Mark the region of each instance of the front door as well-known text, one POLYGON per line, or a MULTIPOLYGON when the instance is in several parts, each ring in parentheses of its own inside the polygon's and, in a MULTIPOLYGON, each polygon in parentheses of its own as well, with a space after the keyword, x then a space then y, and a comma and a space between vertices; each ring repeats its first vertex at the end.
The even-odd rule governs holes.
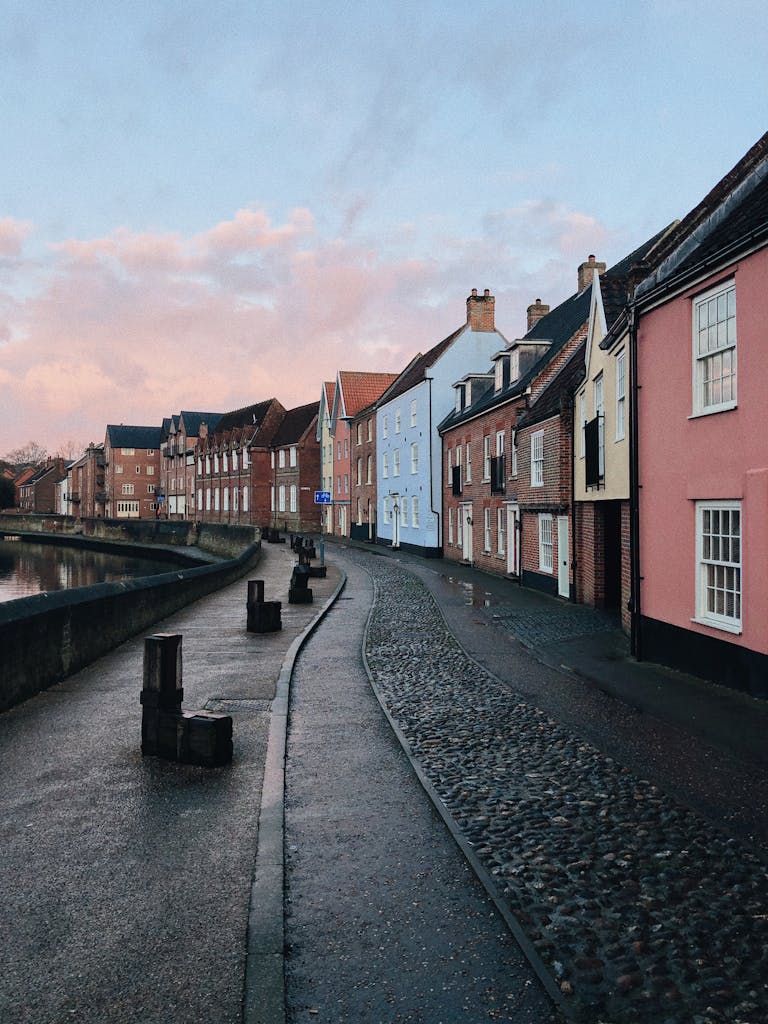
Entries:
POLYGON ((472 504, 465 504, 460 506, 460 513, 462 516, 462 524, 463 528, 462 535, 462 559, 466 562, 472 562, 473 554, 473 546, 472 542, 473 536, 472 509, 472 504))
POLYGON ((568 517, 564 516, 559 516, 557 520, 558 555, 558 594, 562 597, 570 597, 569 565, 568 534, 568 517))
POLYGON ((515 575, 519 575, 519 534, 518 530, 519 512, 518 506, 514 505, 506 505, 507 527, 507 565, 506 570, 508 574, 515 575))

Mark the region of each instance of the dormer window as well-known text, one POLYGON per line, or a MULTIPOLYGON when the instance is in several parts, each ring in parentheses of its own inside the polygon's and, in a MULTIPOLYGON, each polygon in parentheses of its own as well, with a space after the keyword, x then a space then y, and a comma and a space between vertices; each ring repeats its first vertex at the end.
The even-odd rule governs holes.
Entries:
POLYGON ((510 382, 516 382, 520 376, 520 355, 519 350, 516 350, 510 354, 510 382))
POLYGON ((461 384, 456 386, 456 401, 455 412, 461 412, 465 406, 465 396, 466 384, 461 384))

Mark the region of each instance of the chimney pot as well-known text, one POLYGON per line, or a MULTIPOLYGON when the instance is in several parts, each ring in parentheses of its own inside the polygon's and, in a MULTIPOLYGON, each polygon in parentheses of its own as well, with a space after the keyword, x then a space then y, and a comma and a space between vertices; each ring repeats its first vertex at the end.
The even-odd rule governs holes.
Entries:
POLYGON ((578 285, 577 290, 580 294, 588 285, 592 283, 594 271, 598 271, 598 275, 602 275, 606 270, 606 264, 603 262, 597 262, 595 258, 594 254, 590 254, 587 261, 581 264, 578 268, 578 285))

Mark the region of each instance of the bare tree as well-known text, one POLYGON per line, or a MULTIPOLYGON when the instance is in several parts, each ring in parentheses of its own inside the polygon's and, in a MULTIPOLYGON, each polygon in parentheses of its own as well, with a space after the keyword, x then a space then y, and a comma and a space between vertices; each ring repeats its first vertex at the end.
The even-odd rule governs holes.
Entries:
POLYGON ((17 467, 28 464, 36 466, 41 465, 48 457, 48 452, 46 448, 33 440, 31 440, 24 445, 7 453, 5 457, 11 464, 17 467))
POLYGON ((55 454, 67 460, 74 460, 80 457, 84 452, 87 446, 83 443, 74 441, 73 439, 69 439, 58 446, 55 454))

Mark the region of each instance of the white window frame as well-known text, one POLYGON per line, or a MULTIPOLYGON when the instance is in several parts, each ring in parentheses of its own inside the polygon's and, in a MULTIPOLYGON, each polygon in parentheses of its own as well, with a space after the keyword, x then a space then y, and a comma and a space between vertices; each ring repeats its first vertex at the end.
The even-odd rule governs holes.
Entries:
POLYGON ((544 483, 544 430, 540 430, 531 434, 531 463, 530 467, 531 475, 531 487, 541 487, 544 483))
POLYGON ((483 436, 483 481, 486 482, 490 480, 491 474, 491 434, 487 434, 483 436))
POLYGON ((389 452, 382 452, 382 478, 387 479, 389 476, 389 452))
POLYGON ((497 554, 501 556, 505 555, 505 528, 507 511, 505 506, 499 506, 497 509, 497 554))
POLYGON ((297 512, 297 488, 295 484, 291 484, 289 491, 289 511, 293 513, 297 512))
POLYGON ((593 392, 594 412, 596 417, 598 417, 598 473, 601 480, 605 475, 605 426, 604 403, 604 381, 603 374, 601 371, 593 381, 593 392))
POLYGON ((363 480, 362 473, 362 458, 363 457, 359 456, 356 461, 356 483, 358 486, 362 485, 363 480))
POLYGON ((290 446, 289 451, 289 463, 290 467, 296 467, 297 463, 297 446, 290 446))
POLYGON ((417 424, 417 403, 416 399, 412 399, 410 405, 410 425, 414 428, 417 424))
POLYGON ((367 421, 367 441, 372 441, 372 420, 370 417, 367 421))
POLYGON ((248 500, 248 486, 244 484, 242 491, 242 511, 245 512, 249 511, 248 500))
POLYGON ((417 474, 419 467, 419 453, 418 444, 414 442, 411 445, 411 474, 417 474))
POLYGON ((388 495, 383 497, 382 506, 382 517, 384 524, 390 524, 391 520, 390 499, 388 495))
POLYGON ((225 486, 223 489, 223 511, 229 511, 229 487, 225 486))
POLYGON ((512 477, 517 477, 518 473, 517 445, 516 430, 513 426, 510 429, 510 472, 512 477))
POLYGON ((368 454, 366 462, 366 483, 371 485, 372 481, 372 466, 373 458, 371 454, 368 454))
POLYGON ((383 414, 382 419, 382 436, 383 440, 388 438, 388 431, 389 427, 388 422, 388 414, 383 414))
POLYGON ((281 483, 278 487, 278 512, 286 512, 286 502, 285 485, 281 483))
POLYGON ((198 511, 203 511, 203 489, 198 487, 197 496, 197 507, 198 511))
POLYGON ((736 293, 735 280, 729 279, 695 298, 692 305, 692 358, 693 416, 707 415, 735 408, 737 403, 737 346, 736 293), (719 400, 709 399, 705 396, 706 375, 710 369, 719 375, 708 378, 715 391, 719 391, 719 400), (726 390, 729 398, 722 398, 726 390))
POLYGON ((448 543, 453 545, 454 535, 454 511, 453 507, 449 507, 448 512, 448 543))
POLYGON ((400 473, 400 451, 398 448, 394 448, 392 453, 393 457, 392 472, 393 477, 399 477, 400 473))
POLYGON ((419 501, 418 496, 411 496, 411 526, 414 528, 419 528, 419 501))
POLYGON ((616 406, 615 440, 619 441, 624 439, 626 435, 626 350, 622 349, 617 355, 615 366, 616 380, 615 384, 616 406))
POLYGON ((743 518, 741 501, 724 500, 696 501, 696 614, 693 621, 732 633, 742 633, 743 518), (734 516, 738 517, 734 531, 734 516), (727 516, 727 533, 724 528, 727 516), (730 614, 727 608, 730 601, 730 614))
POLYGON ((491 550, 491 508, 486 506, 484 509, 483 536, 484 540, 484 553, 490 554, 491 550))
POLYGON ((276 492, 275 485, 270 485, 270 508, 273 513, 276 509, 276 492))
POLYGON ((550 513, 539 513, 538 518, 539 560, 539 569, 544 572, 553 573, 554 569, 553 517, 550 513))
POLYGON ((408 523, 408 497, 405 495, 400 495, 400 525, 403 527, 407 527, 408 523))
POLYGON ((356 425, 356 443, 359 447, 362 443, 362 422, 358 422, 356 425))
POLYGON ((285 468, 286 462, 285 457, 286 453, 284 448, 280 448, 278 452, 278 468, 285 468))
POLYGON ((395 409, 394 418, 394 433, 398 435, 401 431, 401 411, 399 407, 395 409))
POLYGON ((586 421, 586 394, 583 390, 579 399, 580 438, 580 443, 579 456, 581 459, 585 458, 586 446, 585 437, 586 421))
POLYGON ((214 511, 220 511, 220 489, 218 486, 214 488, 214 511))

